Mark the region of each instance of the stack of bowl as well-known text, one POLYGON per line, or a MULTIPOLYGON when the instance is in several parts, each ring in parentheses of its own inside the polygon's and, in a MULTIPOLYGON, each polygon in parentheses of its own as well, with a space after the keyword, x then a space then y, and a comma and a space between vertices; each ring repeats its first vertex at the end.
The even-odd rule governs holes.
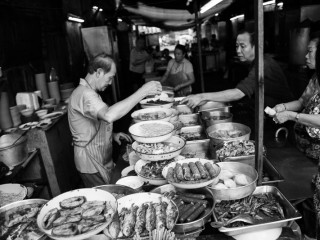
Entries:
POLYGON ((162 175, 162 169, 172 158, 179 158, 179 155, 185 145, 185 140, 173 135, 174 131, 174 126, 171 122, 155 120, 156 121, 144 121, 136 123, 129 128, 129 131, 135 141, 132 145, 132 149, 136 152, 134 153, 139 156, 140 160, 137 161, 135 165, 135 170, 139 178, 145 182, 149 183, 151 185, 155 185, 159 186, 167 183, 167 180, 162 175), (157 132, 153 130, 158 129, 157 132), (163 131, 159 130, 163 129, 163 131))
POLYGON ((74 89, 74 84, 72 83, 63 83, 65 84, 60 84, 60 89, 61 97, 62 101, 64 101, 68 99, 72 93, 74 89))

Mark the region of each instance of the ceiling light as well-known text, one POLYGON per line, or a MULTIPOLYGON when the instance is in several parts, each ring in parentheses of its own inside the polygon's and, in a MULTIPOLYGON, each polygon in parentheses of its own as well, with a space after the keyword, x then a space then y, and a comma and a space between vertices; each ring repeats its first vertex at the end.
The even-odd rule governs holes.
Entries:
POLYGON ((244 18, 244 14, 240 14, 242 15, 238 15, 229 19, 232 21, 240 18, 244 18))
POLYGON ((116 19, 119 21, 117 22, 121 22, 124 21, 120 18, 116 19))
POLYGON ((101 12, 104 10, 101 8, 98 10, 101 12))
POLYGON ((271 1, 264 2, 263 5, 264 6, 268 5, 275 4, 275 0, 271 0, 271 1))
POLYGON ((84 19, 80 18, 80 17, 69 13, 68 16, 68 20, 71 21, 78 22, 79 23, 83 23, 84 21, 84 19))
POLYGON ((93 6, 92 9, 94 10, 98 10, 98 7, 97 6, 93 6))
POLYGON ((210 0, 208 3, 201 7, 200 13, 202 14, 216 5, 222 1, 224 0, 210 0))
POLYGON ((216 13, 215 16, 219 16, 219 13, 216 13))
POLYGON ((278 7, 283 7, 283 2, 280 2, 278 3, 277 4, 278 7))

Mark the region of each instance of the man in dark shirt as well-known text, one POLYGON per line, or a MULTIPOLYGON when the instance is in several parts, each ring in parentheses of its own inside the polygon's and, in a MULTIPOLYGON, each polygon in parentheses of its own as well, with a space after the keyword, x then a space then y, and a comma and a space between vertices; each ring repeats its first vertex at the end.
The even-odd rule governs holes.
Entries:
MULTIPOLYGON (((193 108, 197 106, 206 103, 207 101, 226 102, 239 100, 246 96, 252 100, 252 106, 254 106, 254 97, 256 80, 255 75, 255 64, 254 66, 255 55, 254 36, 247 31, 243 31, 238 34, 236 44, 236 51, 240 62, 250 62, 250 70, 248 76, 239 82, 239 83, 234 89, 230 89, 218 92, 204 93, 189 96, 182 100, 182 102, 193 108)), ((293 96, 290 90, 284 74, 280 67, 272 58, 265 56, 264 59, 264 71, 265 93, 265 106, 273 106, 284 101, 284 99, 291 101, 293 96)))

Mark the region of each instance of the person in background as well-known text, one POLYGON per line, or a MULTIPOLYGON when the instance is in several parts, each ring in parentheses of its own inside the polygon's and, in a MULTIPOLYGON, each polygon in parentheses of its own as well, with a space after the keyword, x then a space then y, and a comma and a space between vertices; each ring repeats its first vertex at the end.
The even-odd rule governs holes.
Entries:
POLYGON ((145 39, 141 37, 138 37, 136 41, 136 47, 131 50, 130 55, 130 80, 132 83, 132 90, 135 91, 140 87, 144 84, 143 75, 145 71, 145 63, 149 60, 151 59, 151 55, 146 52, 145 47, 145 39))
POLYGON ((185 58, 186 51, 183 45, 178 44, 175 48, 174 53, 175 59, 170 60, 167 66, 167 69, 165 73, 160 82, 164 86, 169 86, 174 88, 175 94, 177 97, 182 96, 186 96, 192 93, 192 89, 191 85, 195 82, 193 67, 190 61, 185 58))
POLYGON ((122 140, 131 141, 130 137, 123 133, 113 133, 113 122, 119 119, 129 112, 137 103, 147 96, 160 94, 162 90, 161 83, 153 81, 146 83, 133 94, 127 98, 110 106, 103 102, 97 92, 105 90, 112 82, 116 73, 116 67, 112 58, 107 55, 100 55, 89 61, 88 72, 85 78, 80 80, 79 86, 75 89, 70 97, 68 108, 68 114, 69 126, 73 137, 74 149, 74 158, 76 167, 83 181, 85 187, 92 187, 111 183, 112 173, 114 166, 112 158, 112 139, 120 145, 122 140))
POLYGON ((283 123, 289 121, 295 121, 296 123, 294 127, 296 142, 298 149, 303 152, 309 157, 320 160, 320 114, 319 116, 320 98, 319 73, 320 73, 320 51, 316 51, 319 44, 319 38, 313 38, 308 45, 308 51, 305 57, 306 59, 306 65, 311 69, 316 69, 316 73, 311 78, 303 94, 298 100, 277 104, 274 108, 276 114, 273 119, 277 123, 283 123))
POLYGON ((162 57, 166 62, 166 66, 168 63, 172 58, 169 54, 170 54, 169 49, 165 48, 166 49, 163 49, 162 53, 162 57))
MULTIPOLYGON (((250 105, 254 110, 254 97, 256 80, 255 73, 255 56, 254 35, 246 30, 244 30, 238 33, 236 43, 236 50, 238 58, 240 62, 248 62, 250 68, 248 76, 238 83, 235 88, 217 92, 203 93, 189 96, 182 100, 182 102, 193 108, 197 106, 202 105, 209 101, 224 102, 229 102, 239 100, 246 96, 251 100, 250 105)), ((271 58, 267 56, 264 56, 264 71, 265 93, 265 106, 273 106, 285 100, 290 100, 293 98, 284 74, 279 65, 271 58)))

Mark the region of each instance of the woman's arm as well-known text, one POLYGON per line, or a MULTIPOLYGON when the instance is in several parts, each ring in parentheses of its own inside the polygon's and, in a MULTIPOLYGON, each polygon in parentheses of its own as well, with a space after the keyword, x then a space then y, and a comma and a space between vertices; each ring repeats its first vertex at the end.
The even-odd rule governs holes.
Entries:
POLYGON ((275 117, 274 118, 277 123, 283 123, 287 121, 296 121, 300 123, 307 126, 313 127, 320 128, 320 115, 318 114, 314 114, 316 115, 311 114, 299 113, 291 111, 282 111, 284 112, 277 113, 275 117), (297 115, 298 117, 298 121, 297 120, 297 115))
POLYGON ((277 113, 285 111, 292 111, 296 112, 301 111, 303 107, 302 101, 301 97, 299 100, 297 100, 290 102, 286 103, 282 103, 277 105, 273 108, 277 113))
POLYGON ((191 73, 186 73, 186 75, 187 81, 176 86, 174 90, 177 91, 194 83, 195 82, 195 78, 193 72, 189 72, 191 73))

